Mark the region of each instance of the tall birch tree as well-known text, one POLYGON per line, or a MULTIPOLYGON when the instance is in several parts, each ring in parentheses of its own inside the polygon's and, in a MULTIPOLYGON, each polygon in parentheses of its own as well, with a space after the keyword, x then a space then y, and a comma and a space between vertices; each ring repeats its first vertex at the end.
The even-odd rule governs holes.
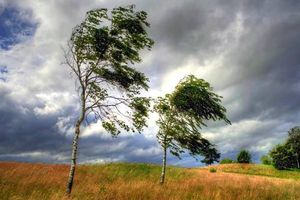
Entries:
POLYGON ((83 22, 74 28, 65 53, 65 60, 66 64, 72 71, 76 81, 77 90, 80 97, 80 110, 78 119, 75 125, 75 129, 72 148, 72 156, 69 176, 66 193, 71 194, 75 171, 77 155, 78 142, 82 125, 85 119, 101 120, 103 128, 108 132, 114 136, 118 135, 122 130, 129 131, 141 131, 146 124, 146 119, 148 115, 149 99, 141 96, 141 90, 148 90, 148 78, 141 72, 134 68, 134 64, 141 62, 140 51, 145 48, 150 50, 154 42, 148 37, 146 29, 150 25, 147 21, 147 13, 143 11, 135 11, 133 4, 132 6, 114 8, 110 13, 107 9, 95 9, 87 12, 86 17, 83 22))

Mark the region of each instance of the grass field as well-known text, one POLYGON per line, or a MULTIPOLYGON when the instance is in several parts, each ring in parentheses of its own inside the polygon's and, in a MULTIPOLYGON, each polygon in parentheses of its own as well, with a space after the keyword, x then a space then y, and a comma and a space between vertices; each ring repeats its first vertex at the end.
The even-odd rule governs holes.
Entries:
POLYGON ((278 171, 272 168, 259 165, 238 165, 236 164, 215 166, 217 173, 210 173, 209 168, 191 169, 187 169, 176 167, 171 167, 167 169, 167 177, 166 184, 162 186, 158 184, 160 172, 160 166, 148 164, 140 164, 120 163, 101 165, 81 165, 77 168, 74 187, 71 197, 66 197, 64 194, 69 167, 65 165, 52 165, 0 162, 0 199, 10 199, 14 200, 21 199, 36 199, 40 200, 47 199, 109 199, 132 200, 151 199, 160 200, 165 199, 180 200, 187 199, 208 200, 212 199, 221 200, 251 200, 262 199, 277 200, 300 199, 300 173, 292 171, 278 171), (246 175, 241 173, 261 175, 261 176, 246 175), (262 175, 261 170, 265 170, 262 175), (269 176, 281 177, 275 178, 269 176))

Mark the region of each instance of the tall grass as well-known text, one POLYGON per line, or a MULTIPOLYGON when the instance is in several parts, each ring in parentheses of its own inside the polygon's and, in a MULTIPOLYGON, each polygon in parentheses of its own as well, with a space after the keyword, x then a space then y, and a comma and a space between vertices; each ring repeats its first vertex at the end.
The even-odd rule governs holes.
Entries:
POLYGON ((150 199, 161 200, 165 199, 180 200, 187 199, 208 200, 213 199, 220 200, 243 199, 247 200, 260 199, 270 199, 275 200, 282 199, 286 200, 291 199, 300 199, 300 184, 297 180, 281 179, 276 179, 265 177, 251 176, 247 176, 239 174, 231 174, 219 172, 211 173, 207 170, 191 169, 185 169, 177 167, 169 167, 167 170, 167 177, 165 185, 159 185, 160 166, 148 164, 141 164, 121 163, 101 165, 79 165, 76 172, 75 183, 72 194, 70 198, 64 195, 66 182, 68 174, 68 165, 60 165, 28 164, 22 163, 0 163, 0 199, 24 199, 35 200, 52 199, 79 199, 132 200, 150 199))

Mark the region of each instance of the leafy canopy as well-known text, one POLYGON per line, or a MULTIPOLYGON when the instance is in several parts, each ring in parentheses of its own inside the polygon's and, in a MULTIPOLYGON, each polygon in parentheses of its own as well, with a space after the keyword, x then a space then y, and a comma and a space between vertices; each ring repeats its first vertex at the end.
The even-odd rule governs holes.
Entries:
POLYGON ((240 163, 250 163, 251 161, 251 155, 249 151, 245 150, 241 150, 237 156, 237 162, 240 163))
POLYGON ((291 129, 288 132, 288 138, 286 142, 286 143, 292 150, 294 152, 295 156, 300 156, 300 127, 295 127, 291 129))
POLYGON ((219 162, 220 157, 220 153, 218 151, 214 146, 215 145, 211 145, 207 150, 203 153, 204 158, 205 159, 201 160, 201 162, 206 164, 207 165, 213 164, 215 162, 219 162))
POLYGON ((81 95, 81 101, 84 108, 83 112, 91 116, 87 118, 96 120, 101 119, 103 127, 109 132, 114 135, 120 134, 120 128, 134 131, 141 131, 146 124, 146 118, 148 115, 149 99, 140 96, 140 91, 148 89, 148 79, 145 75, 134 68, 134 64, 141 62, 139 51, 146 48, 150 50, 154 42, 148 37, 146 29, 150 25, 147 21, 147 13, 143 11, 135 11, 133 5, 131 6, 114 8, 110 13, 107 9, 95 9, 88 12, 84 21, 74 28, 69 43, 69 48, 66 52, 66 62, 72 69, 78 81, 78 89, 81 95))
POLYGON ((222 97, 214 93, 212 88, 209 83, 202 79, 199 79, 193 75, 189 75, 178 84, 174 92, 171 96, 170 100, 172 105, 174 105, 178 111, 188 118, 189 118, 198 123, 199 127, 203 124, 203 120, 223 120, 228 123, 230 123, 225 114, 226 110, 221 104, 221 99, 222 97))
POLYGON ((154 109, 159 115, 159 119, 157 123, 159 126, 159 131, 157 135, 158 140, 163 147, 169 148, 171 153, 180 158, 180 153, 184 152, 184 149, 188 150, 193 157, 200 155, 205 157, 202 162, 209 164, 219 160, 220 156, 213 144, 212 144, 206 139, 201 136, 200 130, 203 125, 205 125, 204 120, 218 120, 222 119, 229 123, 230 123, 225 115, 226 109, 221 104, 220 96, 213 93, 209 84, 202 79, 199 79, 192 75, 190 75, 181 81, 177 86, 175 90, 172 94, 168 94, 164 97, 160 97, 156 102, 154 109))
POLYGON ((289 149, 287 145, 283 144, 279 144, 272 149, 269 154, 272 159, 274 167, 281 170, 284 169, 295 168, 296 166, 296 164, 293 156, 293 152, 289 149))
POLYGON ((267 165, 272 165, 272 158, 268 155, 265 155, 261 156, 260 160, 262 164, 267 165))
POLYGON ((274 167, 278 169, 280 169, 299 168, 300 160, 300 127, 294 127, 288 131, 288 137, 285 142, 276 146, 271 150, 269 154, 272 159, 274 167))
POLYGON ((178 121, 176 114, 172 109, 169 101, 167 97, 165 98, 160 97, 156 100, 155 104, 154 109, 159 115, 159 119, 155 122, 159 125, 159 130, 156 136, 159 142, 163 148, 170 148, 170 152, 174 155, 178 157, 180 157, 180 153, 181 153, 185 152, 181 149, 181 147, 177 140, 178 136, 184 131, 182 127, 178 121))

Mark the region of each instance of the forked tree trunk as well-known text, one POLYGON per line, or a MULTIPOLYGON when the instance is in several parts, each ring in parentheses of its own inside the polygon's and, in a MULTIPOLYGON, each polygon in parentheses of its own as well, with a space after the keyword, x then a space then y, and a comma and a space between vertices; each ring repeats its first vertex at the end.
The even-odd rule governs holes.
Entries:
POLYGON ((163 156, 162 171, 160 180, 160 184, 163 184, 165 179, 166 165, 166 161, 167 151, 166 144, 163 148, 163 156))
POLYGON ((66 193, 69 195, 71 193, 74 179, 76 165, 77 153, 78 143, 80 132, 80 127, 84 119, 85 115, 85 104, 84 91, 81 95, 82 107, 81 113, 79 118, 76 123, 74 137, 73 136, 72 153, 71 162, 69 176, 68 180, 67 185, 66 193))

